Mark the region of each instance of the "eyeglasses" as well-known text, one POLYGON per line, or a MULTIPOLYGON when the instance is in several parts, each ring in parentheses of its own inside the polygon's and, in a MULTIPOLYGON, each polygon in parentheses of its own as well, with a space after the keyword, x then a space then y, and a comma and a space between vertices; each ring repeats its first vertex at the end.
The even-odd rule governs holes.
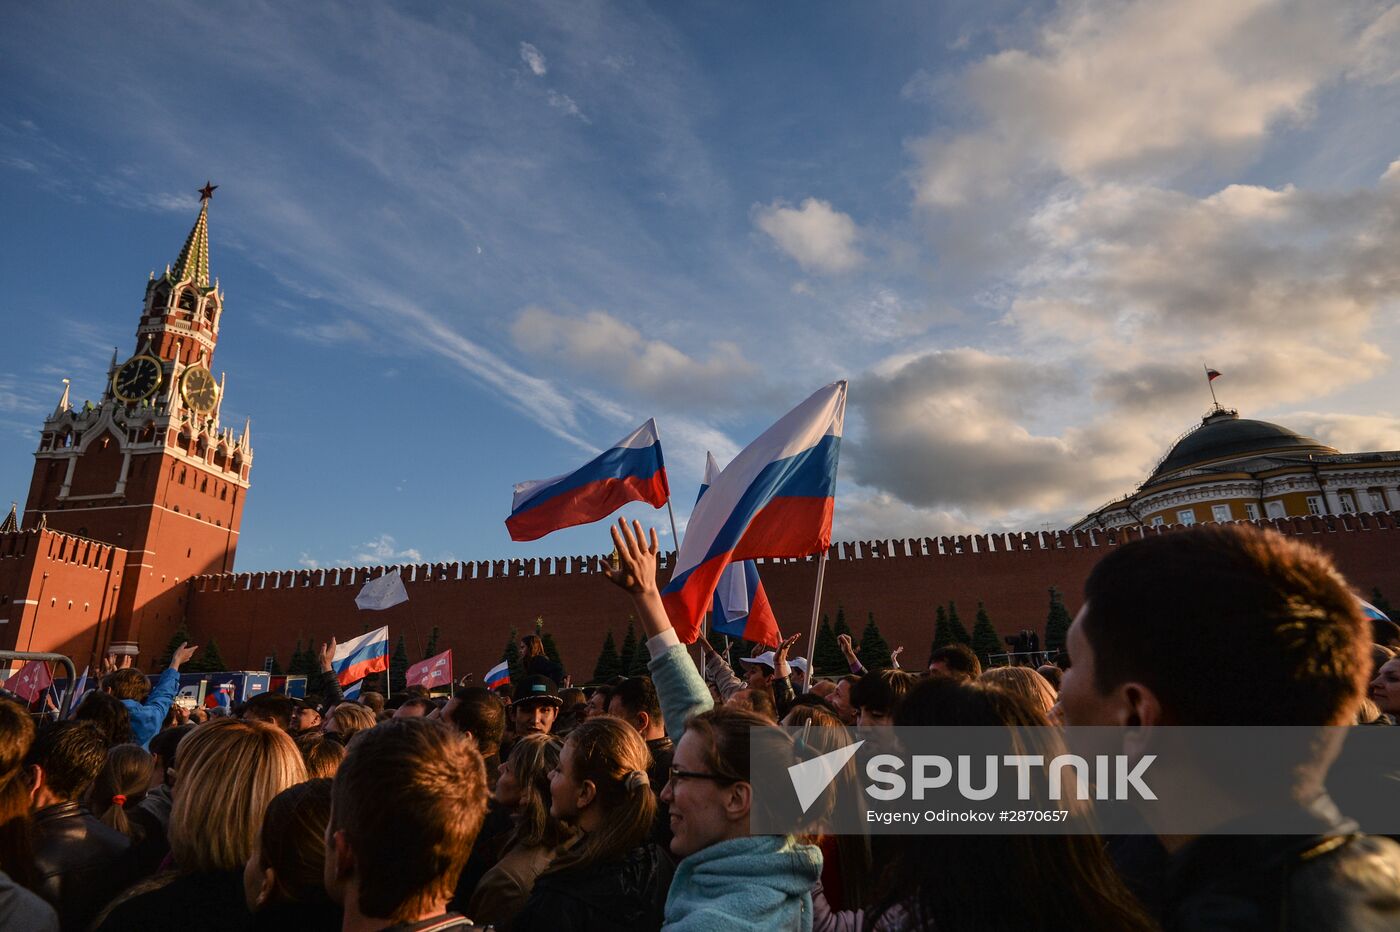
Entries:
POLYGON ((723 784, 732 784, 739 781, 716 774, 681 770, 672 765, 668 771, 669 782, 674 782, 683 779, 704 779, 723 784))

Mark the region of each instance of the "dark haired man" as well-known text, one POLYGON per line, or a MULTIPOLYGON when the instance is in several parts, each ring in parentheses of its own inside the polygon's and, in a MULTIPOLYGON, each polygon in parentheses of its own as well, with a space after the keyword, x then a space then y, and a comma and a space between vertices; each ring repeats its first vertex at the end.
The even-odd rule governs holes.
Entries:
POLYGON ((285 732, 291 731, 291 722, 293 714, 296 710, 293 700, 283 694, 273 693, 263 693, 249 699, 243 706, 240 718, 246 720, 257 721, 273 724, 285 732))
MULTIPOLYGON (((1250 526, 1218 525, 1153 536, 1114 548, 1094 568, 1085 586, 1086 601, 1069 630, 1067 642, 1072 664, 1063 676, 1059 706, 1068 725, 1125 725, 1149 737, 1154 726, 1341 726, 1354 722, 1369 667, 1369 628, 1350 589, 1325 555, 1304 543, 1250 526)), ((1252 767, 1249 799, 1239 800, 1240 770, 1213 759, 1174 755, 1155 762, 1196 789, 1197 796, 1247 808, 1245 816, 1220 823, 1221 834, 1190 836, 1160 834, 1170 860, 1154 904, 1166 928, 1373 929, 1400 927, 1400 848, 1389 840, 1364 836, 1337 811, 1321 782, 1337 751, 1335 740, 1316 740, 1285 766, 1252 767), (1288 834, 1256 834, 1262 828, 1288 834)))
POLYGON ((436 719, 412 718, 391 720, 357 735, 333 779, 331 812, 326 831, 325 886, 332 899, 343 905, 345 929, 378 929, 399 932, 436 932, 473 928, 468 918, 448 911, 448 904, 483 820, 488 795, 482 758, 465 737, 436 719))
POLYGON ((125 667, 106 674, 101 681, 101 688, 121 700, 130 715, 133 742, 144 748, 148 747, 150 740, 161 728, 179 689, 179 668, 191 658, 198 648, 182 642, 174 652, 168 668, 164 671, 153 690, 147 677, 134 667, 125 667))
POLYGON ((79 800, 106 763, 107 747, 100 730, 89 722, 62 721, 41 727, 24 759, 24 773, 34 811, 35 844, 34 853, 39 893, 57 909, 63 930, 86 928, 103 906, 132 880, 128 854, 131 839, 98 821, 79 800))
POLYGON ((398 706, 393 715, 395 719, 402 718, 425 717, 431 714, 437 707, 431 700, 425 697, 410 697, 398 706))
POLYGON ((612 689, 607 710, 609 714, 627 721, 645 741, 651 754, 653 763, 648 773, 650 784, 657 792, 665 785, 674 752, 673 742, 667 735, 654 685, 649 677, 631 677, 612 689))
POLYGON ((516 685, 510 710, 515 736, 521 736, 533 733, 549 734, 563 704, 552 679, 543 675, 529 675, 522 678, 516 685))
POLYGON ((500 749, 505 727, 505 709, 499 699, 486 687, 458 687, 443 709, 440 718, 473 740, 485 763, 488 784, 493 790, 498 773, 500 761, 500 749))
POLYGON ((955 643, 942 646, 931 653, 927 673, 932 676, 943 676, 966 682, 973 681, 981 675, 982 669, 978 657, 968 646, 960 643, 955 643))

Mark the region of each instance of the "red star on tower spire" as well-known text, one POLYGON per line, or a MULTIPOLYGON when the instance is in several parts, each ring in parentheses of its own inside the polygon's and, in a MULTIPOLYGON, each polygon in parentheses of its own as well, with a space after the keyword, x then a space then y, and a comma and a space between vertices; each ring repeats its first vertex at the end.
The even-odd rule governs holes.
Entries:
POLYGON ((199 192, 201 196, 201 201, 208 201, 212 196, 213 191, 217 189, 218 185, 213 185, 207 180, 205 185, 199 192))

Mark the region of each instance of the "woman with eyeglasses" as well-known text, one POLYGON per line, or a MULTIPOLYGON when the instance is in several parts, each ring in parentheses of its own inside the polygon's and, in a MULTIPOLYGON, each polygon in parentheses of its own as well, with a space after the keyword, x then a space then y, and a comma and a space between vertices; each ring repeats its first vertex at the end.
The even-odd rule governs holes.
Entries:
POLYGON ((655 529, 644 539, 640 523, 621 521, 611 530, 618 561, 615 570, 604 561, 603 573, 631 594, 648 637, 649 667, 670 737, 680 736, 662 799, 670 808, 673 854, 680 858, 666 903, 664 928, 678 932, 723 928, 811 930, 813 917, 812 889, 819 877, 823 862, 820 850, 789 835, 751 835, 750 824, 756 813, 749 761, 754 747, 768 759, 796 759, 792 741, 770 721, 748 710, 713 706, 711 695, 668 620, 656 582, 658 541, 655 529))
POLYGON ((578 829, 580 834, 556 856, 535 882, 523 910, 510 927, 516 932, 586 932, 643 932, 660 928, 672 867, 666 855, 649 842, 657 802, 646 771, 652 761, 645 743, 632 726, 612 716, 599 716, 583 723, 571 732, 549 777, 550 815, 578 829))

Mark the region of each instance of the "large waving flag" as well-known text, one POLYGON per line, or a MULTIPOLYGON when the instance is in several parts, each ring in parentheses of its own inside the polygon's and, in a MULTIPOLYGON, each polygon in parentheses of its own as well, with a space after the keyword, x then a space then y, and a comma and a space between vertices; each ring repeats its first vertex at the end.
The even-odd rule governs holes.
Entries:
POLYGON ((556 530, 602 520, 628 502, 642 500, 659 509, 669 499, 669 489, 655 419, 649 419, 638 429, 574 472, 548 479, 528 481, 515 485, 511 516, 505 522, 513 541, 536 540, 556 530))
POLYGON ((384 626, 336 646, 332 659, 332 667, 337 676, 338 683, 344 687, 364 678, 370 673, 389 670, 388 627, 384 626))
MULTIPOLYGON (((745 639, 755 643, 776 644, 781 636, 754 560, 747 560, 740 563, 730 563, 724 570, 716 587, 712 605, 711 629, 727 636, 745 639)), ((701 498, 722 472, 712 453, 708 453, 704 478, 700 493, 701 498)))
POLYGON ((450 649, 413 665, 408 668, 405 681, 407 686, 418 685, 431 689, 436 686, 451 685, 453 681, 452 670, 452 652, 450 649))
MULTIPOLYGON (((742 451, 707 489, 691 514, 672 577, 662 594, 671 622, 682 642, 694 642, 725 567, 732 562, 762 557, 797 557, 823 552, 829 547, 840 442, 844 423, 847 383, 843 380, 824 387, 791 411, 742 451)), ((765 644, 777 645, 776 632, 765 644)))

